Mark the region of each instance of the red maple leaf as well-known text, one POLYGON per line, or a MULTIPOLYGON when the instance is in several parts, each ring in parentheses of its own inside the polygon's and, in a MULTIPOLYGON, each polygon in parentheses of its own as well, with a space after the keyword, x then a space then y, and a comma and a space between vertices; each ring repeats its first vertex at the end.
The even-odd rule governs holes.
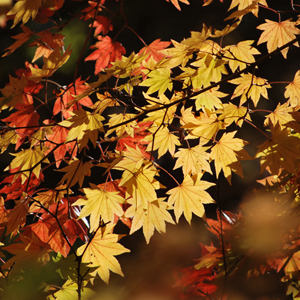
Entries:
POLYGON ((135 149, 137 145, 147 159, 148 158, 151 157, 149 153, 145 152, 146 146, 149 142, 141 141, 150 133, 146 131, 150 126, 150 125, 154 122, 151 121, 147 122, 142 122, 138 123, 139 128, 135 130, 134 135, 133 137, 129 136, 126 134, 118 140, 116 148, 117 151, 122 151, 127 149, 126 145, 130 147, 135 149))
POLYGON ((76 95, 79 95, 86 91, 89 87, 85 85, 83 79, 82 81, 80 77, 76 79, 75 84, 75 89, 72 82, 66 89, 62 90, 54 105, 53 112, 54 115, 59 114, 57 113, 62 112, 65 119, 69 118, 71 115, 68 111, 73 111, 78 110, 82 108, 81 105, 88 106, 86 107, 91 107, 93 104, 92 100, 87 96, 79 100, 66 111, 65 108, 69 102, 73 101, 76 95))
POLYGON ((95 70, 95 74, 97 74, 103 70, 113 62, 117 60, 121 60, 122 59, 122 55, 126 53, 126 51, 124 47, 118 42, 114 41, 108 36, 102 37, 104 36, 97 36, 98 42, 94 45, 89 48, 93 49, 97 49, 87 57, 86 56, 85 61, 97 60, 96 61, 95 70))
POLYGON ((108 32, 113 30, 113 26, 110 19, 104 16, 97 16, 96 19, 93 24, 93 27, 95 27, 95 31, 94 35, 98 35, 102 32, 103 35, 106 35, 108 32))
MULTIPOLYGON (((96 13, 96 7, 98 6, 98 10, 97 12, 102 10, 101 5, 104 5, 106 0, 101 0, 99 5, 98 5, 98 1, 92 0, 94 1, 88 1, 89 6, 83 10, 82 9, 82 13, 86 14, 84 16, 84 21, 85 21, 91 18, 95 18, 94 17, 96 13)), ((82 18, 83 17, 79 18, 82 19, 82 18)))
POLYGON ((22 109, 12 114, 8 117, 4 119, 1 120, 5 122, 10 122, 9 125, 11 127, 17 127, 16 132, 17 132, 19 136, 16 145, 16 149, 28 138, 34 134, 37 129, 38 129, 39 125, 38 121, 40 116, 39 115, 35 110, 33 106, 34 105, 25 105, 19 104, 18 106, 19 110, 21 107, 22 109))
MULTIPOLYGON (((28 226, 36 235, 41 241, 49 245, 53 251, 61 253, 66 258, 70 250, 70 246, 66 239, 67 238, 72 246, 79 235, 84 238, 84 230, 78 226, 76 228, 73 221, 68 220, 68 214, 69 208, 67 199, 63 198, 60 203, 56 203, 52 204, 49 208, 49 212, 46 212, 41 215, 38 222, 28 226), (63 229, 64 234, 62 233, 61 228, 63 229), (53 215, 57 215, 56 219, 53 215)), ((69 209, 73 210, 75 208, 72 207, 69 209)))
POLYGON ((33 172, 32 174, 28 185, 28 180, 27 178, 23 185, 21 183, 21 178, 20 176, 16 179, 14 181, 15 175, 11 175, 6 177, 5 178, 1 183, 0 181, 0 185, 5 184, 5 186, 4 187, 0 189, 0 193, 5 194, 5 201, 17 199, 21 197, 23 192, 27 191, 28 195, 34 192, 37 186, 43 181, 44 177, 42 173, 40 173, 40 177, 38 178, 37 179, 33 172))
MULTIPOLYGON (((54 154, 57 169, 59 167, 61 162, 65 157, 66 152, 67 152, 73 157, 77 156, 76 155, 76 143, 75 141, 67 143, 65 143, 69 130, 66 128, 60 126, 56 126, 52 128, 52 134, 47 135, 47 140, 48 140, 45 144, 45 146, 49 148, 48 149, 45 154, 47 154, 46 155, 56 147, 56 145, 61 145, 56 149, 55 149, 53 154, 54 154)), ((49 122, 43 121, 47 124, 49 122)))
POLYGON ((63 6, 64 2, 64 0, 46 0, 48 1, 43 1, 42 5, 39 10, 34 20, 35 22, 44 24, 48 22, 50 17, 58 10, 63 6))
POLYGON ((161 42, 161 39, 156 39, 156 40, 146 47, 142 48, 139 52, 140 56, 142 54, 148 54, 149 52, 149 56, 146 59, 147 62, 150 58, 152 56, 154 60, 158 62, 160 60, 166 56, 164 54, 159 52, 159 51, 164 49, 168 47, 171 43, 172 42, 161 42))

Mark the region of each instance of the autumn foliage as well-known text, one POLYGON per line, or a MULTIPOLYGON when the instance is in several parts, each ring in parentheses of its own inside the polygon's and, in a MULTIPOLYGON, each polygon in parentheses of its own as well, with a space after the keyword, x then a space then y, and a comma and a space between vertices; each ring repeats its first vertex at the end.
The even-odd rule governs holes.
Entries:
MULTIPOLYGON (((155 232, 166 234, 168 224, 176 224, 185 219, 190 225, 195 218, 202 218, 206 226, 209 242, 200 244, 198 257, 188 265, 174 266, 172 294, 176 299, 300 299, 300 223, 299 219, 300 117, 300 69, 284 81, 271 70, 266 72, 265 64, 281 59, 292 66, 298 63, 289 59, 291 51, 299 57, 300 23, 300 5, 291 0, 287 10, 281 11, 265 0, 231 0, 223 29, 203 25, 201 31, 193 31, 181 41, 164 41, 159 37, 148 45, 129 24, 124 9, 131 1, 113 0, 116 11, 111 11, 107 0, 22 0, 14 1, 0 1, 0 25, 20 33, 12 36, 13 42, 1 55, 8 59, 11 54, 27 47, 35 50, 32 60, 10 74, 0 90, 0 147, 5 167, 0 177, 0 299, 97 299, 97 283, 101 280, 108 284, 111 272, 124 276, 118 257, 132 250, 121 242, 141 229, 147 245, 155 232), (66 85, 58 80, 57 73, 72 56, 72 44, 65 44, 63 30, 70 20, 79 20, 88 31, 78 58, 73 67, 74 78, 66 85), (259 165, 257 184, 234 211, 227 211, 222 196, 224 183, 234 186, 243 181, 247 162, 259 165), (257 26, 249 29, 257 32, 258 40, 239 40, 233 43, 231 37, 250 18, 256 18, 257 26), (125 31, 130 31, 142 45, 130 54, 117 38, 125 31), (85 62, 94 63, 93 71, 87 79, 80 72, 79 66, 85 62), (276 99, 269 99, 270 91, 280 85, 281 89, 276 99), (59 17, 65 5, 69 5, 68 19, 59 17), (118 32, 114 31, 115 21, 124 24, 118 32), (207 217, 206 209, 215 210, 215 217, 207 217), (262 288, 270 283, 277 288, 270 291, 262 288), (79 4, 82 9, 74 11, 79 4)), ((170 10, 193 4, 186 0, 167 0, 170 10)), ((224 5, 223 1, 206 0, 202 6, 224 5)))

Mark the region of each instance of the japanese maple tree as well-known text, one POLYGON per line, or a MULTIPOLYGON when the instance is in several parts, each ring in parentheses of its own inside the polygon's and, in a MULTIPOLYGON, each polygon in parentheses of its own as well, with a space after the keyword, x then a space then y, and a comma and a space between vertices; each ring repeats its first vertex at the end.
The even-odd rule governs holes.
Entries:
MULTIPOLYGON (((253 297, 264 299, 300 299, 300 215, 299 211, 300 153, 300 68, 282 80, 280 69, 272 66, 282 63, 295 67, 299 55, 300 25, 300 4, 293 0, 281 11, 275 2, 264 0, 228 0, 223 28, 203 24, 201 31, 191 30, 190 35, 178 41, 171 39, 164 41, 160 35, 148 45, 126 16, 132 2, 123 0, 30 0, 0 1, 0 26, 12 33, 13 42, 1 53, 4 58, 28 48, 34 49, 31 60, 10 74, 0 90, 0 150, 5 165, 0 176, 0 299, 25 299, 23 293, 27 290, 26 299, 97 299, 96 282, 103 281, 108 284, 111 272, 125 277, 117 257, 132 251, 123 241, 141 229, 147 245, 156 232, 166 234, 168 224, 177 224, 183 219, 190 224, 194 218, 201 218, 208 229, 209 242, 200 244, 199 255, 189 266, 174 266, 173 291, 179 299, 247 299, 253 297), (241 205, 229 212, 222 196, 224 183, 238 189, 239 182, 246 182, 247 163, 259 166, 254 190, 241 205), (73 77, 66 85, 59 73, 74 54, 73 44, 66 44, 64 29, 74 20, 87 31, 75 63, 71 65, 73 77), (140 43, 134 52, 128 53, 126 43, 118 41, 124 32, 130 32, 140 43), (270 281, 277 288, 268 293, 257 285, 258 280, 263 285, 270 281), (87 77, 82 71, 81 65, 88 62, 94 68, 87 77), (252 39, 244 39, 245 23, 248 30, 256 33, 252 39), (247 281, 256 292, 241 288, 247 281), (215 217, 207 217, 208 207, 210 212, 215 209, 215 217)), ((186 0, 167 0, 169 10, 183 10, 194 2, 186 0)), ((212 5, 225 5, 224 1, 203 0, 203 9, 209 10, 212 5)))

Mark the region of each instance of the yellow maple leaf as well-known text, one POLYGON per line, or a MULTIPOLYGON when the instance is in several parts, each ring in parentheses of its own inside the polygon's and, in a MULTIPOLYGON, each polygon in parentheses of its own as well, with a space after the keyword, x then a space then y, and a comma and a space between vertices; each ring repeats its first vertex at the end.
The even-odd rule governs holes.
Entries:
POLYGON ((50 57, 43 57, 43 61, 44 63, 42 69, 36 68, 34 66, 30 66, 30 68, 32 75, 28 78, 33 81, 38 82, 44 77, 49 77, 53 75, 56 70, 65 64, 68 60, 71 54, 72 50, 70 50, 70 45, 68 48, 61 56, 61 49, 58 45, 52 52, 49 56, 50 57))
POLYGON ((82 262, 90 264, 90 266, 96 267, 99 266, 95 272, 99 274, 100 278, 105 282, 108 283, 109 279, 109 271, 111 271, 122 276, 124 276, 119 263, 115 256, 119 255, 126 252, 130 252, 131 251, 118 243, 120 236, 116 234, 111 233, 113 226, 107 225, 98 229, 93 237, 89 242, 90 243, 80 246, 77 250, 77 255, 82 255, 82 262))
MULTIPOLYGON (((134 129, 136 128, 140 128, 137 126, 137 122, 135 120, 131 122, 118 127, 113 129, 108 129, 106 133, 106 136, 110 135, 112 132, 116 131, 116 135, 119 137, 123 135, 125 133, 132 137, 134 136, 134 129)), ((136 116, 135 114, 131 114, 125 113, 127 114, 120 113, 122 114, 117 114, 109 115, 110 119, 109 118, 108 125, 109 127, 112 126, 123 123, 124 122, 131 119, 136 116)))
MULTIPOLYGON (((78 298, 78 287, 77 283, 76 283, 70 279, 68 279, 63 285, 60 290, 54 293, 54 294, 47 297, 47 300, 77 300, 78 298)), ((85 287, 81 287, 81 299, 84 300, 90 299, 95 295, 94 291, 84 286, 85 287)))
MULTIPOLYGON (((267 42, 267 48, 269 53, 286 44, 296 38, 295 34, 300 34, 300 31, 295 25, 296 22, 291 22, 290 19, 280 22, 276 22, 266 19, 266 23, 259 25, 257 28, 263 31, 258 41, 258 45, 262 43, 267 42)), ((287 56, 288 48, 284 48, 281 52, 285 59, 287 56)), ((293 45, 299 46, 297 42, 293 45)))
POLYGON ((144 154, 143 154, 138 146, 136 146, 136 149, 132 148, 127 145, 126 146, 127 150, 122 152, 122 160, 120 160, 115 164, 113 168, 121 171, 126 170, 134 172, 138 171, 141 167, 144 163, 144 165, 148 163, 148 160, 145 159, 144 154))
POLYGON ((127 209, 125 213, 125 217, 129 218, 133 218, 130 233, 131 234, 143 227, 143 233, 147 243, 149 243, 150 239, 153 236, 155 228, 159 233, 166 233, 166 222, 174 224, 171 214, 167 210, 173 208, 168 206, 167 202, 164 201, 165 198, 157 198, 159 199, 148 202, 148 206, 145 210, 141 205, 136 208, 131 198, 127 202, 133 205, 127 209))
POLYGON ((0 137, 0 149, 1 153, 5 152, 8 146, 14 144, 16 144, 18 140, 19 136, 16 131, 7 131, 4 135, 0 137))
POLYGON ((83 192, 86 193, 84 197, 79 199, 71 205, 80 205, 84 206, 81 211, 79 218, 81 219, 85 217, 90 216, 90 232, 94 231, 98 228, 100 219, 105 223, 112 222, 114 219, 114 214, 120 217, 124 213, 122 208, 120 204, 126 200, 120 196, 118 191, 106 191, 99 187, 94 184, 90 183, 91 188, 83 188, 83 192))
POLYGON ((167 89, 171 91, 173 87, 173 83, 171 78, 170 69, 164 69, 166 68, 162 69, 157 69, 152 71, 148 74, 146 75, 150 78, 148 78, 141 83, 140 86, 144 86, 149 87, 149 88, 147 92, 149 94, 155 93, 154 92, 158 91, 158 95, 160 95, 164 93, 167 89))
POLYGON ((12 181, 16 180, 20 175, 21 177, 21 181, 23 185, 24 183, 29 176, 31 171, 35 174, 36 178, 39 178, 41 167, 41 163, 49 163, 49 161, 45 156, 45 151, 48 149, 45 147, 41 148, 37 147, 33 148, 27 149, 25 151, 23 148, 21 152, 11 154, 11 155, 16 156, 5 170, 5 171, 13 169, 17 169, 20 173, 15 174, 14 180, 12 181))
POLYGON ((80 145, 79 150, 80 151, 85 147, 90 139, 93 144, 95 148, 99 131, 103 131, 103 125, 101 121, 105 119, 104 117, 96 113, 92 113, 84 110, 77 110, 79 111, 68 112, 73 116, 59 123, 59 125, 67 128, 71 127, 66 140, 65 143, 76 139, 80 145))
POLYGON ((240 159, 252 159, 248 154, 243 148, 248 142, 238 138, 233 138, 237 131, 232 131, 234 132, 224 133, 220 140, 213 146, 210 155, 211 159, 214 161, 216 172, 217 179, 222 169, 224 174, 229 183, 231 183, 231 176, 232 172, 237 174, 242 177, 243 177, 242 167, 241 166, 240 159))
POLYGON ((167 56, 169 58, 165 58, 165 59, 169 66, 169 68, 173 68, 180 65, 183 67, 187 64, 188 60, 192 58, 193 54, 193 49, 189 48, 188 46, 181 43, 176 42, 175 40, 171 40, 172 44, 175 47, 162 50, 160 52, 167 56))
POLYGON ((247 101, 247 98, 251 98, 255 106, 257 106, 258 101, 259 103, 260 96, 262 96, 266 99, 268 99, 268 97, 267 88, 271 88, 271 86, 266 82, 268 81, 264 79, 248 73, 249 74, 241 74, 241 77, 231 80, 228 82, 238 85, 235 89, 233 94, 231 98, 232 99, 241 95, 240 104, 241 105, 247 101))
POLYGON ((284 125, 289 122, 295 122, 295 120, 290 113, 291 112, 294 110, 292 108, 287 102, 281 105, 279 102, 276 108, 273 112, 266 116, 264 123, 265 126, 271 125, 275 127, 276 124, 279 124, 280 128, 283 129, 284 125))
MULTIPOLYGON (((200 113, 200 116, 193 121, 183 126, 182 127, 187 130, 191 130, 191 131, 186 137, 186 139, 193 139, 201 137, 201 142, 204 144, 208 143, 216 134, 220 129, 224 129, 224 123, 218 119, 218 116, 214 113, 210 113, 212 114, 208 115, 204 113, 200 113)), ((207 109, 206 112, 208 111, 207 109)))
POLYGON ((258 16, 258 12, 259 8, 258 3, 259 3, 265 6, 268 6, 266 2, 266 0, 232 0, 232 2, 228 10, 230 10, 237 6, 238 6, 238 10, 233 13, 228 17, 224 20, 232 19, 233 18, 237 19, 242 17, 246 14, 252 12, 257 18, 258 16))
POLYGON ((179 151, 176 152, 174 156, 178 158, 175 165, 173 169, 178 169, 176 168, 182 167, 182 169, 184 176, 188 175, 189 173, 194 174, 202 173, 203 171, 208 172, 212 174, 212 172, 208 161, 209 159, 209 155, 210 154, 205 151, 210 148, 208 147, 201 147, 200 145, 190 148, 179 148, 179 151))
POLYGON ((222 112, 222 113, 218 118, 219 120, 223 120, 226 125, 226 127, 230 125, 234 122, 239 126, 241 127, 245 119, 252 121, 251 120, 250 116, 246 107, 242 106, 237 106, 231 103, 227 103, 223 104, 224 108, 217 111, 218 112, 222 112))
POLYGON ((146 165, 141 167, 137 170, 135 172, 126 170, 122 173, 122 178, 119 184, 120 186, 127 187, 126 192, 126 198, 132 196, 135 202, 134 202, 136 207, 142 206, 143 208, 147 209, 148 205, 148 201, 152 201, 157 199, 155 188, 161 188, 157 183, 156 179, 154 177, 158 172, 154 166, 150 162, 146 165))
POLYGON ((119 105, 118 101, 107 92, 105 92, 104 95, 97 93, 96 94, 97 98, 99 99, 92 107, 97 113, 102 114, 103 111, 108 107, 110 107, 119 106, 119 105))
POLYGON ((158 149, 158 158, 159 158, 164 155, 168 150, 171 155, 174 155, 176 146, 181 144, 178 137, 171 132, 169 130, 166 126, 156 127, 158 126, 153 126, 148 129, 152 134, 147 136, 142 140, 149 143, 145 151, 151 151, 153 148, 153 151, 158 149))
POLYGON ((299 137, 291 134, 290 130, 281 130, 279 125, 271 128, 272 137, 260 146, 255 157, 260 158, 261 170, 262 173, 268 166, 272 175, 278 174, 280 169, 283 168, 287 171, 291 173, 296 173, 295 160, 300 157, 299 142, 300 141, 299 137))
POLYGON ((211 36, 211 28, 207 28, 205 24, 203 24, 202 30, 201 32, 191 31, 191 37, 186 39, 182 41, 182 44, 186 45, 195 50, 200 50, 203 46, 204 42, 208 39, 207 38, 211 36))
POLYGON ((30 16, 33 20, 36 16, 40 7, 41 7, 43 1, 41 0, 20 0, 15 3, 15 4, 11 10, 6 14, 9 15, 15 15, 14 20, 14 22, 11 28, 15 27, 21 20, 23 26, 30 18, 30 16))
POLYGON ((81 162, 83 161, 76 159, 78 158, 75 158, 69 162, 69 165, 63 168, 58 170, 60 172, 66 172, 63 177, 60 181, 59 184, 60 184, 66 181, 66 184, 68 188, 73 186, 78 182, 80 187, 82 186, 83 182, 85 176, 90 176, 91 174, 91 168, 94 166, 89 162, 81 162))
POLYGON ((205 214, 205 210, 203 204, 214 203, 214 201, 209 194, 205 190, 216 184, 201 180, 200 181, 201 176, 194 176, 186 175, 181 185, 172 189, 166 193, 170 195, 168 201, 169 206, 174 204, 174 211, 177 223, 182 213, 183 213, 187 221, 191 224, 192 214, 193 213, 201 218, 203 218, 205 214))
POLYGON ((250 45, 252 45, 254 41, 250 40, 240 42, 236 45, 230 45, 224 48, 225 52, 227 49, 226 56, 230 58, 228 61, 229 66, 231 69, 233 73, 239 68, 239 70, 246 68, 247 64, 249 64, 255 62, 255 59, 253 55, 256 55, 261 53, 255 48, 250 45))
MULTIPOLYGON (((221 102, 220 98, 226 97, 228 94, 218 91, 218 86, 196 96, 192 97, 192 99, 196 99, 195 103, 196 107, 196 110, 200 110, 203 106, 207 108, 212 111, 214 111, 216 107, 217 108, 221 108, 223 107, 222 100, 221 102)), ((197 92, 197 90, 194 91, 197 92)))
MULTIPOLYGON (((174 114, 176 113, 177 105, 173 105, 167 109, 159 109, 158 111, 150 112, 147 114, 147 118, 145 118, 144 122, 153 121, 159 127, 162 123, 167 124, 171 124, 174 118, 174 114)), ((145 106, 145 110, 150 109, 157 107, 160 107, 165 104, 169 104, 179 98, 175 95, 173 95, 171 99, 167 98, 164 94, 160 95, 158 98, 152 97, 148 95, 145 93, 142 94, 150 105, 145 106)))
POLYGON ((292 107, 296 107, 300 102, 300 70, 298 70, 295 75, 294 78, 294 79, 290 84, 286 86, 286 90, 284 94, 285 98, 289 98, 290 104, 292 107))

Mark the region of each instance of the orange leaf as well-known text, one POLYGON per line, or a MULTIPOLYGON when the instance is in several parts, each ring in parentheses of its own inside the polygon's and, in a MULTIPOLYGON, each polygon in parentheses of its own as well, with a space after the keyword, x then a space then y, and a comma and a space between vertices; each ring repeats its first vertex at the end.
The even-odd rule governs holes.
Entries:
POLYGON ((24 33, 21 33, 15 36, 13 36, 11 37, 17 40, 17 41, 7 48, 4 50, 9 50, 1 57, 4 57, 12 53, 18 48, 26 42, 34 33, 28 28, 24 26, 22 26, 22 29, 24 33))
POLYGON ((93 49, 97 49, 87 57, 86 56, 85 61, 97 60, 96 61, 95 70, 95 74, 97 74, 107 67, 111 65, 111 62, 122 59, 122 55, 126 53, 125 49, 119 42, 115 41, 115 42, 108 36, 102 37, 104 36, 96 36, 99 41, 94 45, 90 47, 93 49))
MULTIPOLYGON (((165 0, 168 2, 172 1, 170 2, 180 11, 181 9, 179 5, 178 0, 165 0)), ((187 0, 179 0, 179 1, 188 5, 189 5, 189 1, 187 0)))
POLYGON ((142 54, 148 54, 149 52, 149 56, 146 59, 147 62, 150 58, 151 56, 157 62, 161 60, 161 59, 165 57, 165 54, 161 53, 160 50, 162 50, 168 47, 171 43, 172 42, 161 42, 161 39, 157 39, 147 46, 141 49, 139 52, 140 56, 142 54))

